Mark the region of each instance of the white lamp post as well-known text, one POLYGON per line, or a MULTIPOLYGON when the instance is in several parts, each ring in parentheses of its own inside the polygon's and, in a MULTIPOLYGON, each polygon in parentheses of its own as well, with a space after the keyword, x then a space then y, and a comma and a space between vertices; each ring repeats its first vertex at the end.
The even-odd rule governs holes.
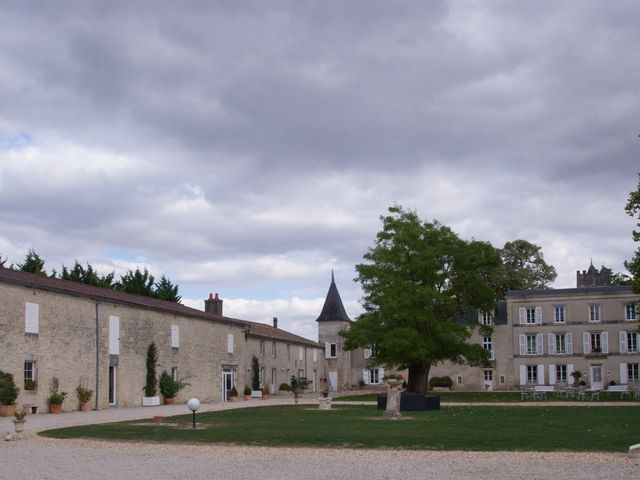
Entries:
POLYGON ((196 398, 191 398, 187 403, 188 408, 192 411, 193 419, 193 427, 195 430, 196 426, 196 412, 200 407, 200 401, 196 398))

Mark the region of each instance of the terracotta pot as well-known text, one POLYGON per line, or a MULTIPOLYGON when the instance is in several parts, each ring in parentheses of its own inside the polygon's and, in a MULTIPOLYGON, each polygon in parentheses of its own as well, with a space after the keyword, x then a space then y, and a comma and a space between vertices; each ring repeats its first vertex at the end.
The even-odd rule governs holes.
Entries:
POLYGON ((162 422, 163 418, 163 416, 153 416, 153 421, 158 424, 162 422))
POLYGON ((52 414, 60 414, 62 410, 62 409, 61 405, 50 404, 49 407, 49 413, 52 414))
POLYGON ((251 396, 250 394, 248 395, 244 395, 244 400, 246 401, 251 400, 251 396))
POLYGON ((230 398, 229 396, 229 400, 232 402, 239 402, 239 397, 235 396, 231 396, 230 398))
POLYGON ((165 397, 164 400, 164 404, 166 405, 170 405, 175 403, 175 397, 165 397))
POLYGON ((264 400, 269 400, 270 398, 270 394, 267 394, 263 393, 262 398, 264 400))
POLYGON ((80 406, 80 411, 87 412, 92 411, 92 406, 90 402, 85 402, 87 403, 82 403, 80 406))
POLYGON ((16 411, 16 405, 14 404, 12 405, 0 405, 0 417, 6 417, 13 416, 16 411))

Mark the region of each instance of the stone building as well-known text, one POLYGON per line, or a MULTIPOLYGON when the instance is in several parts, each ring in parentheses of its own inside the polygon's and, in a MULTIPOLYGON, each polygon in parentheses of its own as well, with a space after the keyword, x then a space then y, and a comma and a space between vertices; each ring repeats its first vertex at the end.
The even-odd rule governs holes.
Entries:
POLYGON ((17 403, 35 412, 45 410, 51 379, 57 376, 61 390, 70 393, 62 406, 64 410, 78 409, 75 390, 79 384, 94 391, 94 408, 105 408, 109 406, 140 406, 142 399, 146 373, 145 362, 147 349, 153 341, 158 348, 158 373, 165 370, 180 378, 187 378, 190 385, 180 392, 178 402, 194 396, 204 401, 225 401, 233 384, 240 389, 250 382, 250 360, 254 354, 260 358, 264 376, 269 371, 267 381, 272 382, 274 394, 278 382, 287 382, 289 374, 312 373, 318 377, 325 376, 321 360, 324 354, 323 345, 268 325, 225 317, 222 311, 222 300, 211 295, 203 311, 174 303, 0 267, 0 369, 13 374, 21 390, 17 403), (268 343, 272 356, 262 355, 268 343))

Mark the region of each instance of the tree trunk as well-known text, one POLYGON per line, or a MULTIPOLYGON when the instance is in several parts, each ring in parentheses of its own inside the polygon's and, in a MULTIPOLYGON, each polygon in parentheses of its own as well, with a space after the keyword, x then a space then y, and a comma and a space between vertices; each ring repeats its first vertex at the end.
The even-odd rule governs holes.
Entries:
POLYGON ((410 365, 408 371, 408 385, 407 392, 420 393, 426 394, 428 389, 428 378, 431 365, 432 364, 424 362, 410 365))

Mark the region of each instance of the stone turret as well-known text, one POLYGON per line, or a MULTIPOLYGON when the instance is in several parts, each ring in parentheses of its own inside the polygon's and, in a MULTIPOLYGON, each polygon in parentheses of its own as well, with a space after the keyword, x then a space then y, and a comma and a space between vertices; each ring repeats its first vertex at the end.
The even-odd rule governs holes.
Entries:
POLYGON ((592 261, 588 269, 589 270, 577 271, 576 276, 576 284, 578 288, 601 286, 607 286, 611 285, 612 279, 612 273, 611 269, 602 266, 600 272, 595 268, 592 261))

